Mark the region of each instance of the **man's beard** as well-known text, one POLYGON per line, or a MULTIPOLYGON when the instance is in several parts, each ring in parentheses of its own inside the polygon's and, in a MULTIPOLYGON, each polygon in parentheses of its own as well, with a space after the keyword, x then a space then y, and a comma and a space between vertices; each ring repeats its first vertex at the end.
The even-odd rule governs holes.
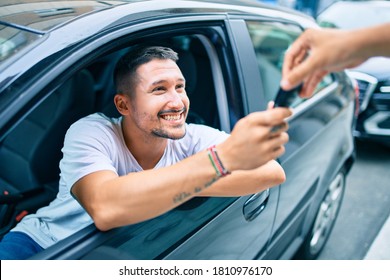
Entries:
MULTIPOLYGON (((184 133, 178 136, 176 134, 172 134, 163 129, 154 129, 153 131, 152 129, 152 134, 158 137, 174 140, 178 140, 183 138, 186 134, 186 129, 184 129, 184 133)), ((185 127, 185 124, 184 125, 185 127)))
MULTIPOLYGON (((168 132, 166 129, 161 128, 157 128, 152 130, 152 134, 155 136, 168 139, 175 140, 182 139, 186 134, 186 130, 185 123, 180 125, 179 125, 175 128, 179 129, 183 129, 180 127, 184 126, 184 133, 178 136, 174 133, 173 134, 168 132)), ((157 115, 161 115, 163 113, 170 113, 168 112, 176 113, 182 111, 182 114, 184 114, 186 119, 187 115, 187 110, 189 110, 185 107, 181 110, 170 110, 159 112, 160 113, 157 115)))

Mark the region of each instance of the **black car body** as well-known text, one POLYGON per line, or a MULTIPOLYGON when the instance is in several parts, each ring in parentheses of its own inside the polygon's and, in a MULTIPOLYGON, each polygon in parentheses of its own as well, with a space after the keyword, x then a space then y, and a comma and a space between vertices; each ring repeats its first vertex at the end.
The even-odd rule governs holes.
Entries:
MULTIPOLYGON (((48 203, 55 197, 58 186, 60 151, 64 134, 71 123, 92 112, 101 111, 110 116, 117 116, 112 100, 114 93, 112 73, 116 61, 132 45, 146 42, 169 46, 179 53, 179 64, 187 81, 186 91, 191 101, 191 111, 188 122, 202 123, 230 132, 236 121, 249 113, 266 109, 267 103, 275 97, 280 80, 284 52, 303 29, 317 25, 313 19, 293 11, 246 1, 214 1, 76 1, 40 3, 35 10, 0 18, 0 32, 10 42, 0 64, 0 180, 2 184, 2 212, 3 234, 8 231, 20 217, 48 203)), ((229 198, 195 198, 167 213, 151 220, 103 232, 98 231, 93 224, 36 255, 33 259, 290 259, 299 249, 300 257, 315 258, 324 246, 338 213, 345 186, 345 178, 354 161, 353 125, 356 100, 351 79, 343 72, 326 75, 313 97, 307 100, 297 99, 294 104, 294 114, 289 120, 289 142, 284 155, 278 159, 286 172, 287 180, 284 184, 254 195, 229 198)))
MULTIPOLYGON (((357 80, 359 89, 359 114, 354 135, 360 139, 377 141, 390 146, 390 58, 380 57, 373 57, 361 65, 348 71, 351 76, 357 80)), ((323 26, 350 30, 348 29, 362 28, 384 23, 390 21, 390 1, 340 1, 331 5, 318 16, 318 23, 323 26)))

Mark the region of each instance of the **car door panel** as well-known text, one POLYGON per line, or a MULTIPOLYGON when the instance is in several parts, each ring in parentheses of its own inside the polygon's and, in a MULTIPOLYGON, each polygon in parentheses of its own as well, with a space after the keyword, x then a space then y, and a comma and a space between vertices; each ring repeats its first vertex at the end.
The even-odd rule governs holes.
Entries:
MULTIPOLYGON (((281 252, 289 252, 289 246, 298 246, 297 239, 302 238, 302 230, 312 223, 308 217, 313 218, 313 213, 326 189, 326 185, 341 167, 353 148, 353 144, 351 140, 351 130, 353 105, 350 101, 350 92, 343 92, 337 75, 327 75, 320 84, 314 97, 306 100, 297 97, 293 104, 294 115, 289 119, 289 142, 285 144, 286 151, 278 160, 285 171, 287 180, 279 188, 280 193, 277 210, 266 258, 275 259, 283 257, 281 252)), ((288 22, 271 23, 263 20, 255 20, 251 19, 246 22, 258 65, 258 75, 261 80, 262 90, 257 93, 248 93, 253 95, 262 96, 265 101, 272 101, 275 97, 281 77, 281 67, 285 52, 290 45, 302 31, 300 27, 288 22)))
POLYGON ((243 213, 243 208, 245 207, 245 203, 251 196, 241 197, 196 233, 165 258, 170 259, 252 259, 265 252, 266 246, 270 232, 277 204, 278 194, 278 189, 271 189, 266 205, 261 213, 251 221, 246 220, 243 213))

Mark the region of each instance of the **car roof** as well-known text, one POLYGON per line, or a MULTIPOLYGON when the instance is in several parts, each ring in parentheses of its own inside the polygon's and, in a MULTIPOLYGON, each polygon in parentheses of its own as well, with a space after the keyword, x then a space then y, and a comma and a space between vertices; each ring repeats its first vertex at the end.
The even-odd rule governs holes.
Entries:
POLYGON ((116 30, 120 30, 122 26, 138 25, 159 19, 169 23, 171 18, 187 18, 193 15, 213 18, 226 19, 228 15, 232 17, 237 15, 260 16, 277 20, 285 20, 300 24, 305 27, 315 25, 314 19, 299 12, 273 5, 257 3, 253 0, 235 0, 231 1, 213 0, 150 0, 142 1, 138 0, 104 1, 55 1, 33 0, 3 0, 0 5, 0 71, 3 75, 0 79, 0 92, 16 79, 20 75, 41 61, 45 61, 50 56, 58 53, 62 50, 87 42, 105 34, 116 30))
POLYGON ((66 34, 60 39, 65 44, 71 44, 103 30, 124 24, 146 22, 152 18, 168 18, 176 15, 185 17, 194 14, 212 15, 219 14, 255 14, 258 9, 262 9, 262 13, 274 18, 283 17, 288 17, 293 21, 303 20, 308 21, 313 20, 306 15, 290 10, 286 13, 286 8, 273 5, 259 3, 253 0, 235 0, 231 1, 219 0, 132 0, 110 1, 65 1, 23 0, 2 0, 0 4, 0 43, 4 54, 0 54, 0 61, 4 61, 8 57, 15 47, 13 42, 6 41, 22 40, 25 47, 38 41, 42 41, 45 34, 52 33, 57 29, 57 33, 66 34), (23 33, 21 37, 17 39, 18 33, 23 33))
MULTIPOLYGON (((144 10, 157 10, 164 7, 168 2, 185 2, 192 3, 191 7, 198 8, 211 8, 210 4, 214 4, 237 5, 243 7, 255 7, 270 8, 273 10, 285 10, 285 8, 273 5, 269 5, 253 0, 186 0, 177 0, 173 1, 161 0, 132 0, 110 1, 77 1, 79 0, 64 1, 54 0, 56 1, 32 0, 2 0, 0 3, 0 22, 7 25, 22 28, 38 33, 44 33, 65 23, 80 17, 103 10, 112 8, 121 5, 132 3, 138 3, 137 7, 144 6, 144 10), (149 4, 153 1, 153 5, 149 4)), ((175 13, 175 9, 169 12, 175 13)), ((228 11, 228 6, 226 6, 227 11, 228 11)), ((189 14, 192 11, 188 10, 189 14)))

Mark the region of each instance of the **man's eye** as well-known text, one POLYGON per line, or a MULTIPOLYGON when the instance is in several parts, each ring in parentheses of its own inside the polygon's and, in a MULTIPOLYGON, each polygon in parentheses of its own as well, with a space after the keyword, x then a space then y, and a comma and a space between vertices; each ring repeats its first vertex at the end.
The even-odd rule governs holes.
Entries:
POLYGON ((165 91, 165 87, 157 87, 153 89, 153 92, 161 91, 165 91))
POLYGON ((184 84, 180 84, 175 87, 178 89, 184 89, 185 87, 185 85, 184 84))

